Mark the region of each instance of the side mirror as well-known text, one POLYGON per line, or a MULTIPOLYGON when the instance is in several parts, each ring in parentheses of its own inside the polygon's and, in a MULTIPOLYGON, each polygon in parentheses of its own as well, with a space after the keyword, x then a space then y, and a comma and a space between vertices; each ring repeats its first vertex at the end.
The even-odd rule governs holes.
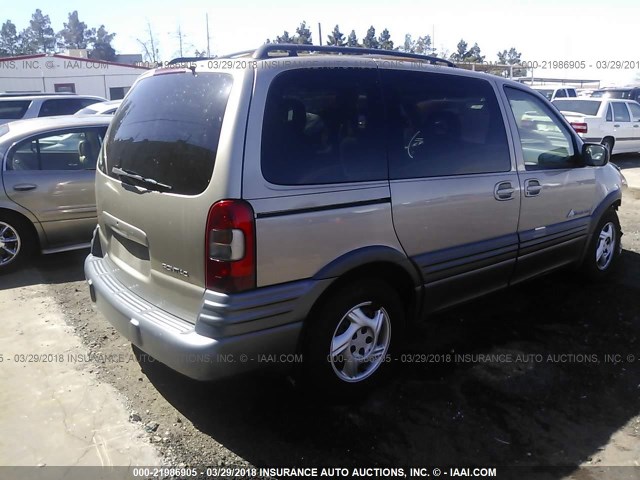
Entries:
POLYGON ((610 155, 608 148, 604 145, 592 143, 584 143, 582 151, 582 156, 585 165, 590 166, 602 166, 606 165, 609 161, 610 155))

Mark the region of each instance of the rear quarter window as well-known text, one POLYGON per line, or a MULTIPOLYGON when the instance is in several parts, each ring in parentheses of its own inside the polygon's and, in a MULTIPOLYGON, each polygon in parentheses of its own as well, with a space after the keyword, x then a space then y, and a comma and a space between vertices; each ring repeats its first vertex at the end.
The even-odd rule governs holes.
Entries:
POLYGON ((105 165, 100 169, 110 176, 118 178, 111 170, 118 167, 171 186, 171 193, 193 195, 201 194, 210 183, 216 157, 221 128, 233 80, 230 74, 206 73, 194 74, 189 71, 158 74, 142 79, 130 92, 117 111, 107 138, 105 152, 105 165))

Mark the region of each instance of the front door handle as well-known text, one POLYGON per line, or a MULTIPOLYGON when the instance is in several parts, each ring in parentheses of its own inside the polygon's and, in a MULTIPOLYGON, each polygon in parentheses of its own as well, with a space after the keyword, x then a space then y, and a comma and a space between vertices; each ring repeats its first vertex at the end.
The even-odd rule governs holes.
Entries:
POLYGON ((37 188, 37 185, 33 184, 17 184, 13 186, 13 190, 18 191, 26 191, 33 190, 37 188))
POLYGON ((494 192, 494 196, 497 200, 502 201, 509 200, 513 199, 513 195, 515 191, 510 181, 502 181, 495 185, 494 192))
POLYGON ((539 195, 542 189, 542 185, 540 184, 539 180, 535 179, 529 179, 525 181, 525 197, 531 197, 539 195))
POLYGON ((619 128, 620 126, 620 124, 614 124, 614 127, 619 128))

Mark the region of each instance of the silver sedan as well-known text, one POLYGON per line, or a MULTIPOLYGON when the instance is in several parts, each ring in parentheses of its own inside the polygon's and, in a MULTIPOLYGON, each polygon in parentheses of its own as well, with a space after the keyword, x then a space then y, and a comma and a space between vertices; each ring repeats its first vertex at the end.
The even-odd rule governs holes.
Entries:
POLYGON ((96 221, 96 212, 94 186, 96 161, 108 126, 113 116, 92 115, 88 116, 69 116, 40 118, 13 122, 0 126, 0 153, 2 185, 0 192, 0 273, 18 267, 24 259, 36 252, 50 253, 88 247, 96 221))

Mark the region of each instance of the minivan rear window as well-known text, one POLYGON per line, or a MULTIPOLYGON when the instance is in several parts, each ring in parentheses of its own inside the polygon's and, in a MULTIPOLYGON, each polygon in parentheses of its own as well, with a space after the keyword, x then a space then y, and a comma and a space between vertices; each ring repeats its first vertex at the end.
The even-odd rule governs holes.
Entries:
POLYGON ((116 167, 170 186, 170 193, 189 195, 201 194, 210 182, 216 157, 221 128, 232 84, 232 75, 216 73, 194 73, 190 71, 158 74, 142 79, 128 94, 114 117, 106 142, 104 171, 111 177, 120 178, 111 171, 116 167))
POLYGON ((23 118, 31 103, 31 100, 8 100, 4 101, 0 101, 0 119, 11 119, 11 120, 23 118))

